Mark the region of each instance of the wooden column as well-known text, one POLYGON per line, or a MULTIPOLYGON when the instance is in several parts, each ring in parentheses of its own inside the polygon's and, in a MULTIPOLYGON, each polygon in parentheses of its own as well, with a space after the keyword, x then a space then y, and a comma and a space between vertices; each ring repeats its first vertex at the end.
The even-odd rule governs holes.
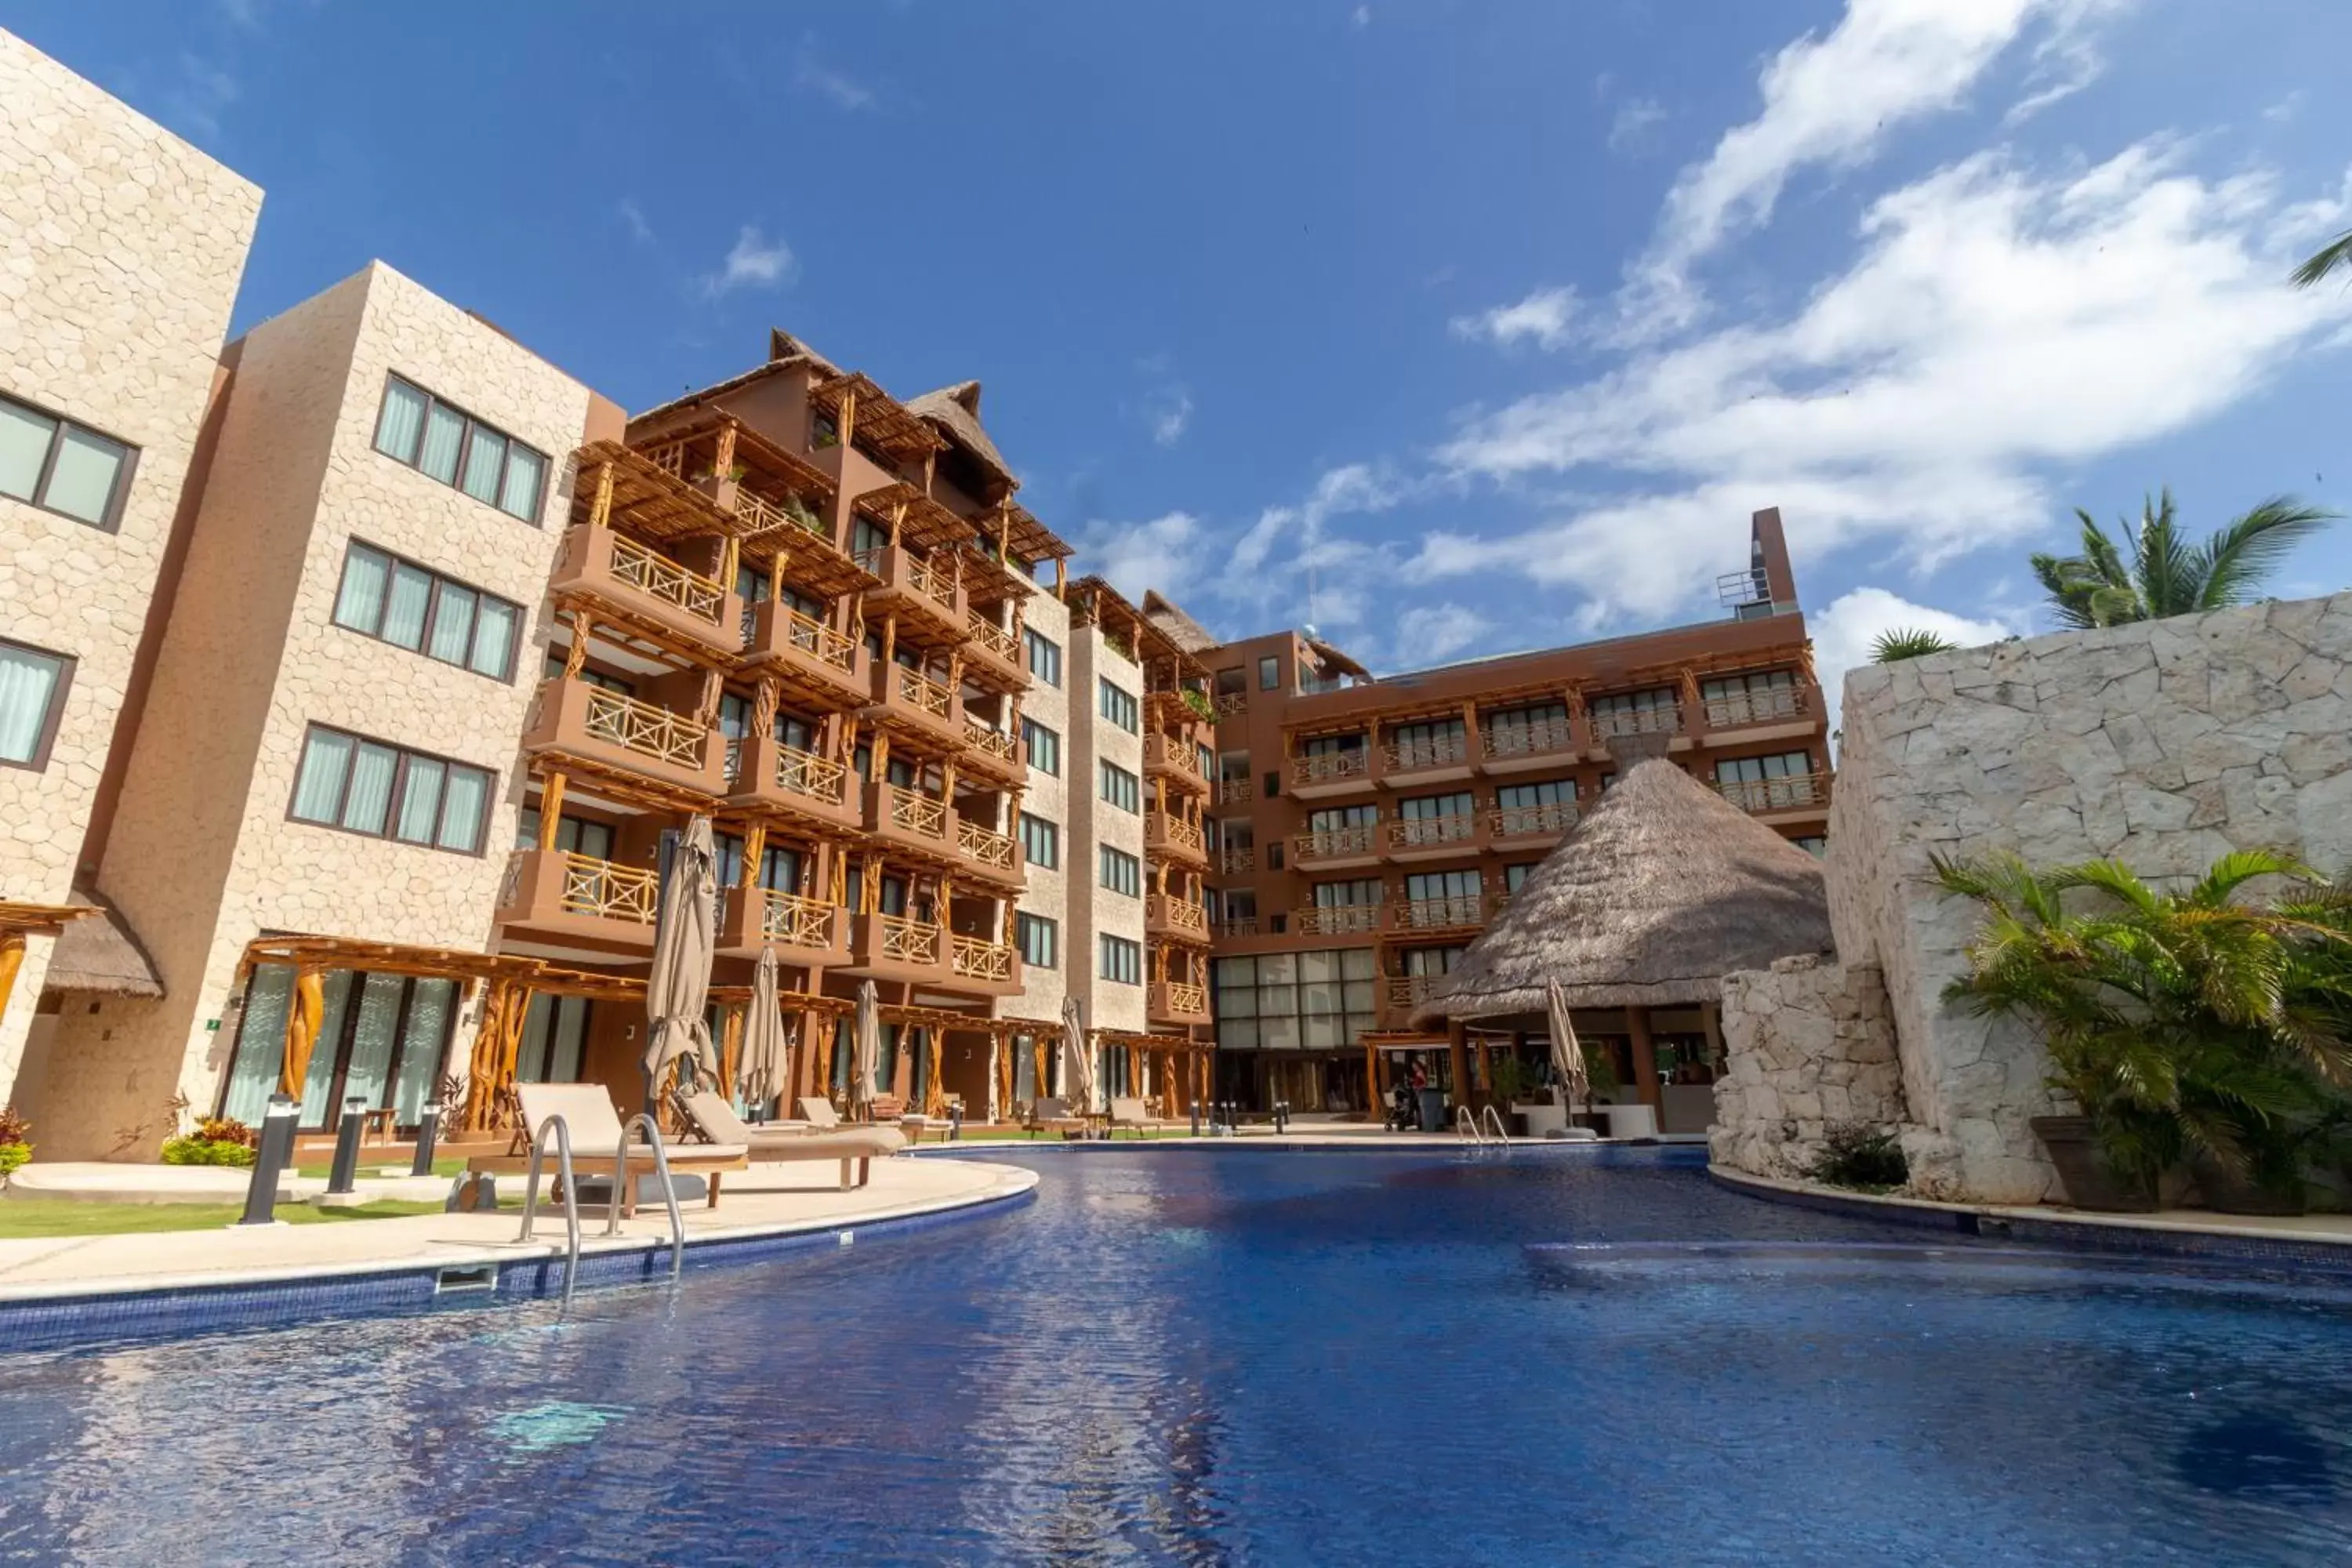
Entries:
POLYGON ((589 521, 591 526, 600 528, 608 526, 614 485, 613 465, 608 461, 599 464, 589 521))
POLYGON ((553 851, 558 846, 562 809, 565 791, 566 776, 561 770, 548 772, 542 779, 539 846, 541 850, 553 851))
POLYGON ((0 1019, 5 1017, 16 977, 21 969, 26 952, 26 940, 22 932, 11 931, 0 936, 0 1019))
POLYGON ((1642 1102, 1662 1112, 1662 1097, 1658 1084, 1655 1057, 1647 1008, 1636 1006, 1626 1008, 1635 1089, 1642 1102))
POLYGON ((1449 1019, 1446 1026, 1449 1065, 1453 1084, 1453 1095, 1456 1104, 1467 1104, 1470 1069, 1466 1026, 1460 1021, 1449 1019))

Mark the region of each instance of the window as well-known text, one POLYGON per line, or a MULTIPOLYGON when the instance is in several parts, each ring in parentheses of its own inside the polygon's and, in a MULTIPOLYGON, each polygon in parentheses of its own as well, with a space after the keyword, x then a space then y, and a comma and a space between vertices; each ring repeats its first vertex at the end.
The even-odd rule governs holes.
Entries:
POLYGON ((1269 799, 1278 796, 1281 776, 1278 771, 1267 771, 1263 775, 1263 795, 1269 799))
MULTIPOLYGON (((607 861, 613 859, 614 830, 611 825, 565 814, 559 820, 554 847, 560 851, 607 861)), ((519 811, 516 848, 537 848, 543 824, 541 807, 528 806, 519 811)))
POLYGON ((1818 835, 1796 837, 1792 841, 1799 847, 1818 858, 1824 858, 1826 853, 1826 837, 1818 835))
POLYGON ((1517 893, 1535 868, 1535 864, 1516 864, 1505 868, 1505 886, 1507 893, 1517 893))
POLYGON ((395 376, 388 378, 374 443, 377 450, 481 501, 537 526, 549 460, 547 457, 395 376))
POLYGON ((1029 966, 1049 969, 1058 967, 1058 923, 1051 918, 1023 912, 1016 915, 1016 937, 1023 962, 1029 966))
POLYGON ((1025 717, 1021 722, 1027 765, 1034 770, 1057 777, 1061 771, 1059 732, 1025 717))
POLYGON ((1576 798, 1576 784, 1572 777, 1524 784, 1497 785, 1496 805, 1504 811, 1523 810, 1549 805, 1573 805, 1576 798))
POLYGON ((1140 985, 1142 980, 1142 949, 1140 943, 1105 932, 1101 937, 1101 975, 1104 979, 1122 984, 1140 985))
POLYGON ((1139 732, 1140 723, 1139 705, 1136 697, 1105 679, 1098 679, 1098 697, 1100 715, 1128 732, 1139 732))
POLYGON ((1715 765, 1717 784, 1754 784, 1775 780, 1808 777, 1813 772, 1811 755, 1803 751, 1721 761, 1715 765))
MULTIPOLYGON (((396 1126, 415 1127, 433 1093, 459 1010, 457 981, 339 969, 321 974, 321 1017, 298 1122, 303 1130, 332 1130, 340 1120, 346 1097, 359 1097, 372 1108, 392 1110, 396 1126)), ((243 995, 231 1067, 221 1086, 220 1114, 257 1122, 278 1081, 297 973, 289 965, 264 964, 256 968, 243 995)), ((548 1066, 548 1055, 526 1043, 523 1062, 535 1069, 548 1066)), ((584 1004, 572 1040, 584 1037, 584 1004)))
POLYGON ((1482 717, 1481 725, 1489 754, 1500 756, 1565 748, 1571 743, 1572 731, 1567 708, 1562 701, 1492 710, 1482 717))
POLYGON ((0 639, 0 764, 45 769, 76 663, 72 658, 14 642, 0 639))
POLYGON ((1102 799, 1129 813, 1140 813, 1139 778, 1136 775, 1105 760, 1100 764, 1100 794, 1102 799))
POLYGON ((110 531, 119 524, 121 505, 135 462, 136 450, 106 436, 10 398, 0 395, 0 493, 110 531))
POLYGON ((1399 802, 1398 816, 1401 820, 1412 821, 1471 816, 1474 810, 1474 797, 1468 791, 1442 795, 1406 798, 1399 802))
POLYGON ((1058 688, 1062 685, 1062 649, 1058 644, 1042 635, 1034 628, 1025 628, 1024 635, 1028 668, 1031 673, 1047 685, 1058 688))
POLYGON ((314 724, 307 731, 289 815, 293 820, 467 854, 481 852, 494 775, 486 770, 314 724))
POLYGON ((1220 1047, 1244 1048, 1331 1048, 1349 1045, 1360 1034, 1376 1027, 1375 1000, 1378 969, 1372 948, 1360 948, 1216 959, 1213 973, 1220 1047))
POLYGON ((1245 700, 1246 677, 1244 670, 1237 667, 1215 671, 1213 680, 1213 694, 1216 698, 1235 697, 1245 700))
POLYGON ((1475 869, 1454 870, 1408 874, 1405 879, 1406 901, 1417 904, 1442 901, 1453 903, 1475 900, 1484 891, 1482 873, 1475 869))
POLYGON ((1793 715, 1800 710, 1801 700, 1794 672, 1788 669, 1749 672, 1702 680, 1699 692, 1710 723, 1737 724, 1793 715))
POLYGON ((1284 845, 1278 838, 1269 842, 1266 847, 1266 869, 1277 871, 1284 869, 1284 845))
POLYGON ((1278 690, 1280 684, 1280 661, 1278 656, 1262 656, 1258 661, 1258 680, 1260 690, 1278 690))
POLYGON ((511 681, 523 614, 522 607, 355 540, 350 543, 332 617, 339 626, 501 681, 511 681))
POLYGON ((1308 832, 1319 834, 1376 826, 1379 819, 1377 805, 1370 804, 1317 808, 1309 812, 1306 825, 1308 832))
POLYGON ((1318 909, 1350 908, 1376 906, 1382 902, 1383 886, 1380 878, 1370 878, 1314 884, 1313 903, 1318 909))
POLYGON ((1108 845, 1099 847, 1101 886, 1129 897, 1139 897, 1141 889, 1140 862, 1138 858, 1108 845))
POLYGON ((1052 822, 1024 812, 1019 815, 1018 832, 1025 863, 1040 868, 1054 869, 1060 866, 1058 826, 1052 822))

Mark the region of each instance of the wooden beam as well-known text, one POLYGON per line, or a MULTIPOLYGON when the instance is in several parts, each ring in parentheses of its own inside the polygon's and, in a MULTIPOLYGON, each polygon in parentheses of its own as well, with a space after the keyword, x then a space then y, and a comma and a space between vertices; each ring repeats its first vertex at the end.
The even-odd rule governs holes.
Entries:
POLYGON ((557 847, 562 809, 565 789, 566 774, 559 769, 545 773, 542 783, 539 845, 540 849, 551 851, 557 847))

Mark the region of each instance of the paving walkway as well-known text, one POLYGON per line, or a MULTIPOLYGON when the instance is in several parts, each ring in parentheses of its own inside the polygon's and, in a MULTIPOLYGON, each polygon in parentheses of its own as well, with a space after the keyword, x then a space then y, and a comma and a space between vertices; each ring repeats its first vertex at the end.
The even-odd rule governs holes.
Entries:
MULTIPOLYGON (((425 1268, 472 1266, 562 1254, 565 1230, 561 1214, 541 1209, 531 1242, 519 1244, 520 1209, 489 1214, 441 1214, 329 1224, 245 1227, 111 1236, 0 1239, 0 1302, 85 1294, 321 1278, 425 1268)), ((935 1213, 1022 1194, 1036 1184, 1033 1172, 976 1160, 875 1160, 866 1187, 843 1193, 835 1163, 756 1165, 727 1176, 718 1209, 694 1204, 681 1209, 689 1245, 698 1240, 775 1236, 935 1213)), ((620 1237, 606 1237, 603 1215, 583 1219, 583 1253, 667 1246, 667 1217, 656 1207, 622 1223, 620 1237)))

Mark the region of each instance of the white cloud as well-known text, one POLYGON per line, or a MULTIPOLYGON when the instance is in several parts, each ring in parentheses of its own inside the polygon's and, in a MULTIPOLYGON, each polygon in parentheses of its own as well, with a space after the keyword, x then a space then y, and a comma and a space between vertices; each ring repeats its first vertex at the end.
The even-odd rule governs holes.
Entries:
POLYGON ((617 211, 629 231, 633 240, 640 244, 652 244, 656 238, 655 233, 638 204, 632 198, 624 198, 618 205, 617 211))
POLYGON ((166 116, 194 135, 215 136, 221 130, 221 117, 241 96, 241 83, 230 70, 191 53, 183 52, 177 58, 177 76, 163 95, 166 116))
POLYGON ((1914 119, 1958 107, 1981 76, 2031 26, 2047 22, 2054 36, 2082 40, 2093 16, 2116 8, 2112 0, 1850 0, 1846 14, 1826 37, 1805 36, 1779 52, 1761 73, 1762 111, 1725 134, 1706 159, 1685 170, 1670 194, 1651 248, 1633 268, 1623 308, 1626 330, 1636 337, 1688 324, 1703 309, 1689 268, 1730 236, 1768 222, 1787 179, 1805 166, 1853 167, 1870 161, 1889 132, 1914 119))
POLYGON ((2299 112, 2306 98, 2305 90, 2296 88, 2263 110, 2263 120, 2273 124, 2284 124, 2293 120, 2299 112))
POLYGON ((1996 619, 1975 619, 1913 603, 1883 587, 1866 586, 1849 591, 1807 619, 1814 647, 1815 669, 1832 712, 1832 728, 1837 728, 1843 679, 1849 669, 1872 663, 1874 642, 1889 631, 1916 630, 1934 633, 1961 647, 1976 647, 2021 633, 2026 628, 1996 619))
POLYGON ((1371 15, 1369 5, 1360 5, 1351 12, 1350 24, 1353 28, 1360 30, 1368 27, 1371 20, 1371 15))
POLYGON ((1398 622, 1395 652, 1401 663, 1409 668, 1442 661, 1472 646, 1491 629, 1492 618, 1458 604, 1448 603, 1433 606, 1416 606, 1406 611, 1398 622))
POLYGON ((793 84, 798 90, 822 99, 845 111, 867 110, 877 107, 877 95, 872 89, 824 61, 818 54, 813 35, 804 35, 795 51, 793 84))
POLYGON ((772 288, 790 279, 794 270, 794 259, 789 247, 781 238, 770 243, 756 226, 742 226, 737 239, 723 261, 719 271, 704 279, 705 293, 714 298, 741 288, 772 288))
POLYGON ((1640 353, 1601 378, 1528 397, 1471 421, 1438 456, 1458 476, 1509 482, 1595 469, 1633 483, 1633 494, 1577 507, 1507 538, 1433 533, 1411 565, 1424 579, 1501 566, 1592 594, 1600 614, 1664 615, 1700 595, 1724 554, 1726 523, 1761 505, 1781 505, 1801 555, 1880 539, 1923 569, 1966 550, 2037 530, 2052 510, 2049 473, 2187 428, 2251 395, 2287 358, 2346 319, 2352 297, 2281 288, 2292 241, 2346 216, 2346 196, 2284 205, 2269 180, 2251 174, 2208 181, 2179 170, 2165 143, 2146 142, 2089 169, 2048 178, 1982 153, 1883 196, 1861 220, 1859 257, 1785 319, 1727 328, 1671 350, 1640 353))
POLYGON ((1633 99, 1620 106, 1613 117, 1606 141, 1607 148, 1614 153, 1636 149, 1645 142, 1650 130, 1668 118, 1667 110, 1654 100, 1633 99))
POLYGON ((1172 384, 1158 389, 1147 398, 1144 412, 1154 442, 1163 447, 1172 447, 1182 437, 1195 406, 1189 392, 1180 384, 1172 384))
POLYGON ((1559 348, 1570 340, 1570 324, 1576 312, 1576 292, 1571 286, 1561 286, 1536 290, 1518 301, 1475 314, 1454 318, 1449 326, 1455 336, 1489 341, 1506 348, 1523 339, 1531 339, 1546 350, 1559 348))
POLYGON ((1204 531, 1198 519, 1184 511, 1172 511, 1146 521, 1129 523, 1101 520, 1090 521, 1084 526, 1077 542, 1088 571, 1098 572, 1123 594, 1139 603, 1146 589, 1155 589, 1173 598, 1189 587, 1204 555, 1204 531))

